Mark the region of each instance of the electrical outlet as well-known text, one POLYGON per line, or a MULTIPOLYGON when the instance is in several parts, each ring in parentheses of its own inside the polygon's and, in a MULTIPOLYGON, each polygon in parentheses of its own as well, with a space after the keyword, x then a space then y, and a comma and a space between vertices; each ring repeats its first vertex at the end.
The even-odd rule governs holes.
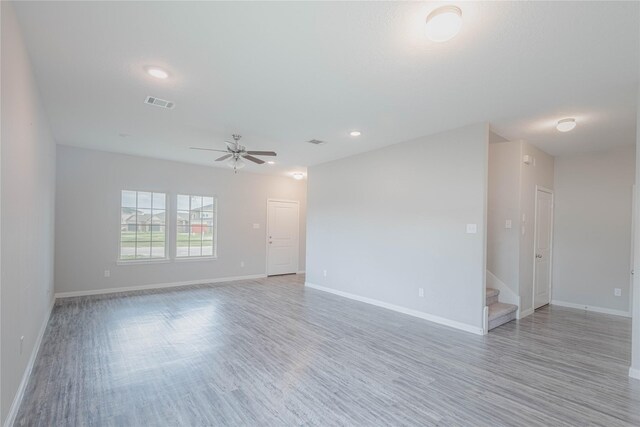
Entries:
POLYGON ((253 223, 253 229, 258 229, 260 228, 260 224, 258 223, 253 223))
POLYGON ((621 288, 614 288, 614 296, 619 297, 621 296, 622 292, 621 293, 621 288))
POLYGON ((240 262, 240 266, 242 269, 245 265, 245 262, 243 261, 240 262))
POLYGON ((110 270, 104 270, 104 276, 105 278, 109 278, 110 276, 110 270))
POLYGON ((424 288, 419 288, 418 291, 418 296, 420 297, 424 297, 424 288))
POLYGON ((326 277, 327 277, 327 270, 323 270, 323 276, 326 277))
POLYGON ((505 221, 505 229, 511 229, 512 227, 512 220, 509 219, 505 221))
POLYGON ((466 227, 466 233, 471 234, 476 234, 477 232, 477 224, 467 224, 466 227))

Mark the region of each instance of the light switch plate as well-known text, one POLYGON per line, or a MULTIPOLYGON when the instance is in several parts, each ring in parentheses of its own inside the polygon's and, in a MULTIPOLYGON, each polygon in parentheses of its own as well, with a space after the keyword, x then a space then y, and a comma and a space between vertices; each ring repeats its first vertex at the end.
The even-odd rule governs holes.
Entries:
POLYGON ((477 224, 467 224, 466 227, 466 233, 471 234, 476 234, 477 232, 477 224))
POLYGON ((260 228, 260 224, 258 223, 254 223, 253 225, 253 229, 258 229, 260 228))
POLYGON ((511 229, 512 227, 512 221, 510 220, 506 220, 505 223, 505 229, 511 229))
POLYGON ((621 288, 614 288, 614 296, 618 297, 621 296, 621 288))

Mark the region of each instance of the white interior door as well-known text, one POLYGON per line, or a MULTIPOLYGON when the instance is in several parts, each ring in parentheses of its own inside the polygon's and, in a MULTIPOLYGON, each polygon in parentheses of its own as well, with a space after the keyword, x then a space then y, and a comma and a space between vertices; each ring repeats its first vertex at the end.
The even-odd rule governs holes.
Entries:
POLYGON ((267 259, 267 275, 277 275, 282 274, 297 273, 298 269, 299 221, 299 203, 294 201, 290 201, 268 200, 267 259))
POLYGON ((551 295, 551 270, 553 210, 553 195, 550 191, 538 188, 536 192, 535 247, 534 286, 534 308, 538 308, 550 303, 551 295))

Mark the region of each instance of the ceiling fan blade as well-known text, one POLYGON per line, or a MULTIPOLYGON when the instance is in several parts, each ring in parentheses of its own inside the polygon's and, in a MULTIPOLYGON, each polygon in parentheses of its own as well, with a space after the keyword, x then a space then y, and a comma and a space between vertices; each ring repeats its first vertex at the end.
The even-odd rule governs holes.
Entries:
POLYGON ((190 149, 197 150, 209 151, 220 152, 228 153, 228 150, 224 150, 212 149, 196 147, 190 147, 190 149))
POLYGON ((247 151, 247 154, 253 155, 268 156, 277 156, 277 153, 276 153, 272 151, 247 151))
POLYGON ((224 155, 214 160, 217 161, 222 161, 227 159, 231 157, 233 155, 231 154, 228 154, 224 155))
POLYGON ((263 160, 259 159, 248 154, 243 154, 242 156, 243 158, 258 164, 261 164, 266 163, 263 160))

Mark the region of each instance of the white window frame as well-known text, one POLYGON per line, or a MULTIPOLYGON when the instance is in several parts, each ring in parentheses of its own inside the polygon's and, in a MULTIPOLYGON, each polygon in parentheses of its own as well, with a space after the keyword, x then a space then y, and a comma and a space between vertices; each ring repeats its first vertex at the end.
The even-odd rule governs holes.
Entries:
MULTIPOLYGON (((169 228, 171 223, 170 208, 171 210, 170 195, 167 191, 155 190, 127 189, 122 189, 119 193, 119 211, 117 251, 116 265, 144 264, 167 263, 171 261, 169 254, 170 243, 169 238, 169 228), (164 194, 165 198, 165 228, 164 235, 165 246, 164 257, 160 258, 149 258, 127 259, 122 259, 121 247, 122 235, 122 193, 125 191, 129 191, 138 193, 142 192, 151 193, 153 199, 153 193, 164 194)), ((138 209, 137 202, 137 193, 136 196, 136 209, 138 209)))
POLYGON ((188 194, 190 192, 180 192, 175 195, 175 221, 172 227, 172 234, 174 237, 172 247, 173 245, 173 259, 178 262, 202 261, 207 260, 216 260, 218 257, 218 247, 217 243, 218 235, 218 199, 217 195, 188 194), (178 250, 178 202, 177 200, 179 196, 185 196, 189 197, 189 215, 190 221, 192 212, 191 205, 191 197, 203 197, 212 198, 214 206, 212 222, 213 230, 213 241, 212 255, 194 255, 178 256, 177 252, 178 250))

